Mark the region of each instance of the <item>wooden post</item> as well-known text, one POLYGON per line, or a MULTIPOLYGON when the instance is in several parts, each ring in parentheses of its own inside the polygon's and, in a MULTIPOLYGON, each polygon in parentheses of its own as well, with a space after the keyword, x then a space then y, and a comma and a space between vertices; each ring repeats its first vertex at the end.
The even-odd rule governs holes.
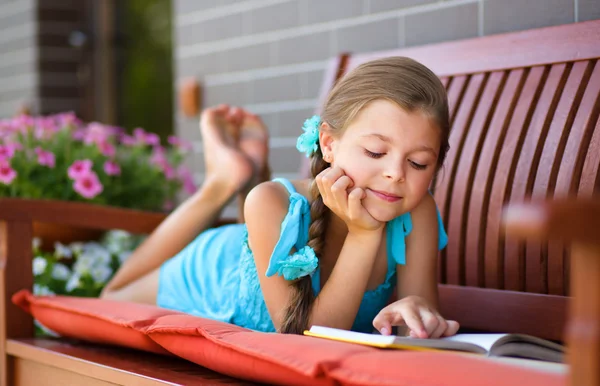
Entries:
POLYGON ((31 316, 20 309, 11 302, 11 298, 14 293, 23 288, 32 288, 33 283, 32 266, 32 225, 30 219, 12 220, 0 223, 0 318, 1 322, 0 329, 0 386, 8 386, 13 385, 10 360, 6 352, 6 340, 12 338, 32 337, 34 332, 33 321, 31 316))
POLYGON ((94 119, 109 124, 116 124, 117 116, 116 106, 117 100, 116 82, 115 28, 115 4, 114 0, 105 0, 101 1, 94 1, 92 6, 95 14, 94 19, 95 26, 94 27, 95 40, 94 53, 94 88, 96 92, 96 109, 94 119))
POLYGON ((600 244, 577 243, 572 246, 571 253, 571 287, 573 299, 571 303, 570 315, 566 334, 567 344, 569 348, 568 359, 570 366, 570 386, 600 386, 600 244))

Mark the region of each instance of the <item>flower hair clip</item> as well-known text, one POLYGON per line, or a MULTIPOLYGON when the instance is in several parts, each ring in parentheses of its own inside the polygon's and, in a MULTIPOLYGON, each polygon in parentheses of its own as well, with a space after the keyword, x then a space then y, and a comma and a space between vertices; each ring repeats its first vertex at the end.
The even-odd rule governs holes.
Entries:
POLYGON ((305 153, 307 157, 310 157, 313 153, 317 151, 318 147, 319 133, 319 128, 321 120, 319 115, 315 115, 305 121, 302 128, 305 131, 298 138, 296 147, 300 152, 305 153))

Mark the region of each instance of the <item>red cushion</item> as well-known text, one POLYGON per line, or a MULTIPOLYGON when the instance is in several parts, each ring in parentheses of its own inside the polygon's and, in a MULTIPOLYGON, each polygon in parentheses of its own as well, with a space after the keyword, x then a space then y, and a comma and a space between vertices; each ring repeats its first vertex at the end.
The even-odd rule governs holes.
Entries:
POLYGON ((303 336, 256 332, 233 325, 146 305, 87 298, 61 297, 37 297, 24 290, 13 296, 13 302, 29 312, 43 324, 62 335, 93 342, 114 344, 159 353, 171 353, 221 373, 248 380, 280 384, 351 385, 470 386, 480 385, 503 386, 522 384, 529 386, 566 386, 566 375, 546 373, 487 360, 478 356, 439 352, 422 352, 387 350, 303 336))
POLYGON ((254 381, 282 384, 303 384, 328 385, 333 383, 325 374, 328 368, 336 367, 344 357, 358 353, 376 352, 374 348, 294 335, 255 332, 234 325, 186 315, 173 315, 160 318, 145 330, 156 342, 176 355, 221 373, 254 381))
POLYGON ((480 385, 503 386, 522 384, 530 386, 566 386, 566 376, 545 373, 491 361, 477 356, 442 352, 422 352, 379 349, 346 343, 302 336, 254 332, 232 325, 186 315, 172 315, 159 318, 154 324, 146 328, 146 332, 158 343, 176 355, 218 372, 249 380, 281 384, 331 384, 366 385, 457 386, 480 385))
POLYGON ((178 312, 148 305, 91 298, 83 298, 63 296, 35 296, 25 289, 13 295, 12 301, 29 313, 43 325, 63 336, 98 343, 117 345, 163 354, 170 354, 167 351, 138 329, 153 323, 159 316, 178 314, 178 312))
POLYGON ((366 355, 360 354, 350 356, 341 361, 340 366, 328 372, 329 376, 341 384, 350 385, 438 386, 509 386, 516 385, 539 386, 567 386, 567 375, 539 371, 498 362, 472 354, 461 354, 446 352, 426 352, 391 350, 377 350, 366 355))

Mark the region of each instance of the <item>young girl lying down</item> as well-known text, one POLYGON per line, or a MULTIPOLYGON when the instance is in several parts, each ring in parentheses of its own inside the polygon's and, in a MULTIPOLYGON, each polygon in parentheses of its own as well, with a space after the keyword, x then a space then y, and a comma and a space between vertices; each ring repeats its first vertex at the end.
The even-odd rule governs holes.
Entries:
POLYGON ((440 81, 428 68, 408 58, 394 57, 365 63, 344 77, 330 93, 320 116, 308 119, 298 140, 298 149, 311 158, 312 178, 292 181, 284 179, 264 180, 268 175, 268 133, 259 117, 243 109, 223 105, 205 110, 200 121, 206 166, 205 179, 201 188, 171 214, 129 258, 105 289, 102 297, 148 303, 267 332, 301 333, 312 325, 318 325, 369 332, 375 327, 381 334, 391 334, 393 326, 404 326, 408 335, 421 338, 434 338, 456 334, 458 324, 439 315, 436 279, 438 250, 445 246, 447 239, 435 202, 428 189, 435 174, 443 163, 448 146, 449 122, 446 92, 440 81), (236 195, 243 197, 243 223, 208 229, 228 201, 236 195), (398 301, 386 306, 395 287, 398 301))

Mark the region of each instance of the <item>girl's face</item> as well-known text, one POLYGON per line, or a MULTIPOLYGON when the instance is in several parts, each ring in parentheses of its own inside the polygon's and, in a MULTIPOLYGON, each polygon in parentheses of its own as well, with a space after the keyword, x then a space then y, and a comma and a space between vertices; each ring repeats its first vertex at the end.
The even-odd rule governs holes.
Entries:
POLYGON ((377 100, 364 107, 347 128, 339 139, 326 135, 322 138, 325 150, 332 156, 332 165, 339 167, 354 181, 355 186, 362 188, 366 191, 366 196, 363 200, 363 206, 378 221, 387 222, 402 214, 410 211, 416 207, 427 192, 436 169, 440 142, 440 132, 433 120, 421 112, 407 112, 394 103, 386 100, 377 100))

